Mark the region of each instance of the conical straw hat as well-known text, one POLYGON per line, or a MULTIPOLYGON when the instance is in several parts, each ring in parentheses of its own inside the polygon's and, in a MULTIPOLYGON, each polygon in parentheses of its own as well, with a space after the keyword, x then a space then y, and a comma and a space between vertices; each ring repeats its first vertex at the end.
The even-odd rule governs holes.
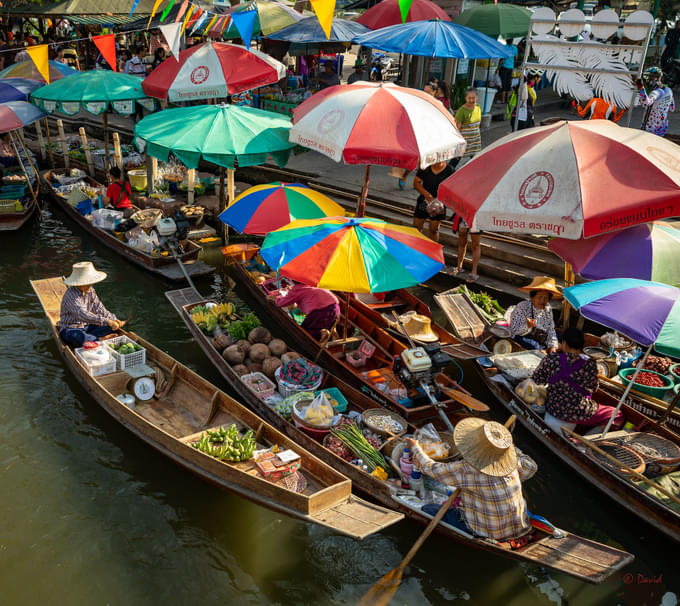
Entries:
POLYGON ((107 278, 107 273, 96 270, 91 262, 79 262, 72 265, 72 274, 67 278, 63 279, 65 285, 70 286, 82 286, 91 285, 102 281, 107 278))
POLYGON ((535 276, 529 285, 517 288, 521 291, 527 292, 544 290, 549 292, 556 296, 556 298, 561 298, 562 294, 556 284, 554 278, 543 276, 535 276))
POLYGON ((454 443, 467 463, 482 473, 492 476, 505 476, 517 469, 517 457, 511 434, 503 425, 494 421, 487 421, 479 418, 473 417, 464 419, 457 424, 454 430, 454 443))
POLYGON ((409 311, 400 316, 401 323, 403 324, 404 330, 398 325, 399 332, 406 332, 412 339, 424 342, 434 342, 439 340, 438 335, 431 329, 431 320, 426 316, 418 314, 414 311, 409 311))

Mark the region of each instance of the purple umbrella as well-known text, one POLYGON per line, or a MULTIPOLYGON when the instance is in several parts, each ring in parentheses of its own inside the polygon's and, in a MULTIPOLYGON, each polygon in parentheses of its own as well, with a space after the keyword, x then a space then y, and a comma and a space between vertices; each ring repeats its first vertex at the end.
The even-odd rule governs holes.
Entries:
POLYGON ((0 103, 11 101, 27 101, 31 92, 42 86, 41 82, 24 78, 5 78, 0 80, 0 103))

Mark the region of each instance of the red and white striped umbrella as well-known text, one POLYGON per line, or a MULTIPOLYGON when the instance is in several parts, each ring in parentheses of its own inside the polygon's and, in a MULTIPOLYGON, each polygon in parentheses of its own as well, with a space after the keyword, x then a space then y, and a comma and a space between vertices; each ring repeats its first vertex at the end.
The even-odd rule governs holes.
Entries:
POLYGON ((399 167, 409 169, 424 168, 437 162, 464 154, 465 142, 457 128, 453 117, 440 102, 422 91, 386 83, 357 82, 353 84, 330 87, 312 96, 295 109, 289 140, 319 152, 338 162, 342 159, 349 164, 372 164, 399 167))
POLYGON ((561 121, 551 125, 519 131, 506 136, 491 145, 441 184, 438 194, 440 200, 452 208, 474 229, 501 232, 537 234, 572 239, 586 238, 659 219, 680 216, 680 146, 644 131, 621 127, 606 119, 578 122, 561 121))
POLYGON ((188 48, 180 53, 179 61, 173 57, 168 58, 155 69, 142 83, 142 88, 148 96, 168 100, 172 102, 219 98, 277 82, 286 76, 286 69, 283 64, 264 53, 233 44, 209 42, 188 48))

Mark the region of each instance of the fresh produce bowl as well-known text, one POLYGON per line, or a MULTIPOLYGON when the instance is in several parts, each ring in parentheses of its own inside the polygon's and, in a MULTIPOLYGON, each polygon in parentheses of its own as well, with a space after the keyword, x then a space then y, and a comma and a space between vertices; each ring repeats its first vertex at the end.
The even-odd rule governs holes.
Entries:
POLYGON ((672 365, 669 369, 669 375, 673 380, 676 384, 680 384, 680 363, 672 365))
POLYGON ((362 423, 368 428, 375 433, 386 438, 405 435, 407 428, 407 422, 404 418, 397 414, 382 408, 377 408, 364 411, 361 416, 362 423), (396 426, 400 426, 400 429, 396 426))
POLYGON ((293 421, 296 426, 304 431, 316 439, 321 440, 330 432, 331 421, 326 425, 314 425, 305 420, 302 411, 306 407, 312 403, 312 399, 300 399, 293 404, 291 412, 291 416, 293 421))
MULTIPOLYGON (((633 387, 635 390, 657 398, 662 399, 668 391, 674 384, 673 380, 665 375, 649 370, 641 370, 633 387), (663 386, 653 386, 638 382, 641 380, 646 381, 646 375, 652 375, 659 378, 663 383, 663 386)), ((632 376, 636 369, 634 368, 627 368, 622 370, 618 373, 624 385, 628 385, 632 376)), ((650 377, 653 382, 657 380, 650 377)))

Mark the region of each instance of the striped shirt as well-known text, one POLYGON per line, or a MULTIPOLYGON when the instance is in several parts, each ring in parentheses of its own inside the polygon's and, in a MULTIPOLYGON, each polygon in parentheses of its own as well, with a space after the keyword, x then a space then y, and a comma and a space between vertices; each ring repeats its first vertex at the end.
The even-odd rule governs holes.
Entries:
POLYGON ((462 106, 456 111, 455 119, 461 134, 467 144, 465 152, 466 156, 475 154, 480 151, 482 147, 481 142, 481 126, 482 114, 480 105, 476 105, 472 110, 462 106))
POLYGON ((517 469, 508 475, 499 477, 486 475, 476 470, 464 460, 447 463, 439 463, 434 461, 423 452, 420 446, 416 445, 412 450, 415 466, 424 473, 447 485, 460 488, 460 504, 459 508, 466 523, 476 536, 492 538, 499 541, 515 538, 526 534, 530 529, 525 500, 522 494, 521 482, 533 476, 537 470, 537 465, 532 459, 516 448, 518 463, 517 469))
POLYGON ((99 299, 93 287, 84 295, 77 287, 73 287, 68 288, 61 301, 60 314, 60 319, 58 323, 58 329, 70 328, 81 329, 90 324, 99 325, 107 325, 109 320, 117 320, 116 316, 107 310, 99 299))

